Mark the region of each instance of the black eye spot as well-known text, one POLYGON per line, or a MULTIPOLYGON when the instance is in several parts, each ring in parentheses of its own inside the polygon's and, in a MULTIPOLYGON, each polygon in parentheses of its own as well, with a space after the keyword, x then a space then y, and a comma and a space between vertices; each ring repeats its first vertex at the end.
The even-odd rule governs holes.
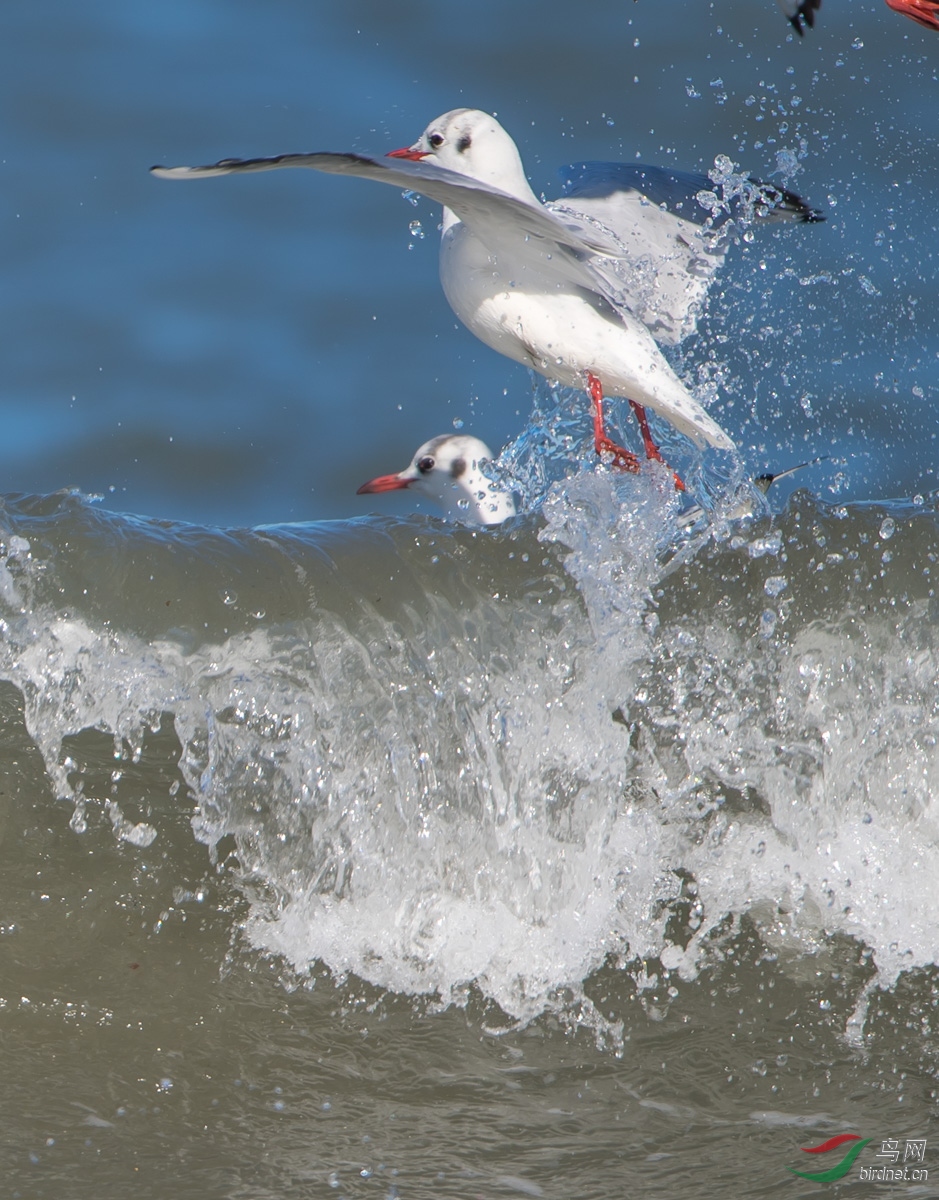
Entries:
POLYGON ((466 134, 461 136, 457 143, 457 150, 461 153, 465 152, 471 145, 471 139, 470 135, 466 134))
POLYGON ((428 144, 434 149, 439 148, 444 142, 444 136, 436 131, 428 136, 428 144))
POLYGON ((458 479, 465 473, 467 464, 464 458, 457 458, 452 462, 450 470, 451 477, 454 479, 458 479))
POLYGON ((428 455, 423 457, 418 461, 417 466, 419 472, 424 475, 428 474, 434 469, 435 461, 433 457, 428 455))

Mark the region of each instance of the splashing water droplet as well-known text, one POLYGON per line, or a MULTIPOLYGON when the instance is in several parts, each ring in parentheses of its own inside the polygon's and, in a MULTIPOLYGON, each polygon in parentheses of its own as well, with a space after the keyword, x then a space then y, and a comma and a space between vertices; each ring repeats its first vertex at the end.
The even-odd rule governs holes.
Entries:
POLYGON ((788 580, 783 576, 775 575, 767 578, 764 583, 764 590, 767 595, 771 597, 775 597, 779 595, 785 590, 788 585, 788 580))

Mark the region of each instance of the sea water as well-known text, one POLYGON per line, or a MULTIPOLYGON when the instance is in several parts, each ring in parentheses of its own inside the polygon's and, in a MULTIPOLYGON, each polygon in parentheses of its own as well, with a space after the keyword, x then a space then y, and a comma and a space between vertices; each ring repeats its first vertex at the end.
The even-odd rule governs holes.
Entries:
MULTIPOLYGON (((2 316, 0 323, 0 1005, 3 1187, 17 1197, 641 1197, 868 1195, 886 1170, 934 1170, 937 1048, 936 727, 936 68, 939 39, 876 1, 828 0, 799 41, 772 0, 566 5, 320 5, 302 0, 64 5, 54 1, 0 12, 2 316), (657 424, 665 455, 690 486, 683 500, 659 468, 618 476, 594 462, 584 399, 537 383, 458 329, 436 282, 436 207, 363 182, 293 172, 172 185, 150 178, 149 165, 309 149, 383 151, 412 142, 433 116, 464 103, 494 111, 517 139, 536 192, 557 195, 556 166, 591 158, 753 174, 800 190, 828 219, 814 226, 740 229, 693 337, 672 361, 739 446, 738 456, 702 455, 657 424), (406 465, 417 444, 457 425, 488 440, 524 510, 515 522, 488 532, 444 523, 406 496, 356 498, 362 480, 406 465), (806 1154, 845 1133, 867 1143, 833 1186, 794 1176, 838 1169, 851 1144, 806 1154), (751 478, 828 455, 760 499, 751 478)), ((936 1183, 910 1174, 892 1193, 930 1197, 936 1183)), ((639 449, 634 427, 614 403, 615 436, 639 449)))

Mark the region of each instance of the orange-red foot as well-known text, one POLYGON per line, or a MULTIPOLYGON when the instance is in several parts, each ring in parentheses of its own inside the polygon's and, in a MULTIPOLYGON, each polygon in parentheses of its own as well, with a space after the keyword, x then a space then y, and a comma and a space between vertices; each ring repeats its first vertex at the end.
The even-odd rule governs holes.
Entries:
MULTIPOLYGON (((612 465, 616 468, 636 473, 640 470, 640 463, 636 455, 615 443, 606 435, 602 404, 603 400, 602 384, 598 377, 589 372, 586 376, 588 392, 592 400, 595 450, 598 456, 608 453, 612 456, 612 465)), ((629 402, 637 418, 642 435, 647 459, 657 461, 667 466, 652 436, 645 410, 641 405, 631 400, 629 402)), ((673 472, 674 483, 677 490, 685 491, 685 485, 678 475, 673 472)))
POLYGON ((602 408, 603 397, 602 384, 598 377, 588 372, 586 377, 587 381, 587 389, 592 401, 595 451, 598 456, 609 454, 612 458, 611 465, 615 468, 635 473, 640 470, 640 463, 636 455, 615 443, 606 434, 602 408))
MULTIPOLYGON (((646 412, 643 406, 630 399, 629 404, 637 419, 643 439, 647 459, 659 462, 667 466, 658 446, 653 439, 646 412)), ((676 472, 672 472, 676 490, 685 491, 685 485, 676 472)))
POLYGON ((635 473, 640 471, 640 462, 636 455, 615 443, 609 438, 604 435, 595 439, 595 449, 598 456, 606 454, 611 455, 611 467, 635 473))

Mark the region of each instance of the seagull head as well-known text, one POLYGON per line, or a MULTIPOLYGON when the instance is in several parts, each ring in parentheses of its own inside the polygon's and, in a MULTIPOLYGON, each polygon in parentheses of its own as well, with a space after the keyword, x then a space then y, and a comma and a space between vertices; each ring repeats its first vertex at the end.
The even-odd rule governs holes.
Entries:
POLYGON ((527 180, 518 150, 513 140, 493 116, 476 109, 457 109, 446 113, 432 121, 413 145, 389 152, 388 157, 432 161, 443 168, 483 182, 496 189, 530 201, 535 199, 527 180))
POLYGON ((421 446, 406 469, 396 474, 380 476, 365 483, 357 490, 357 494, 371 494, 411 488, 428 497, 440 506, 448 517, 469 524, 495 525, 515 515, 515 503, 510 493, 498 487, 483 473, 482 466, 494 457, 488 447, 478 438, 467 435, 443 435, 432 439, 421 446))

